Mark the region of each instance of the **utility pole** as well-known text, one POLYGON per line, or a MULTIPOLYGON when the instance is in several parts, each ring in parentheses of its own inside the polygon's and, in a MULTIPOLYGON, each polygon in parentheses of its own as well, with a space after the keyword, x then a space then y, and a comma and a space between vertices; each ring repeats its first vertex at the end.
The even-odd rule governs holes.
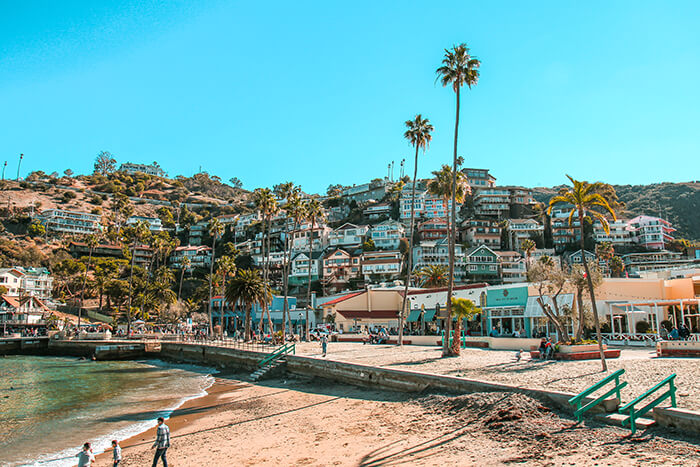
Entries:
POLYGON ((404 175, 405 158, 404 157, 401 161, 400 168, 400 178, 403 179, 404 175))
POLYGON ((388 164, 388 171, 387 178, 390 182, 391 178, 391 164, 392 163, 388 164))
POLYGON ((393 183, 393 174, 394 166, 394 162, 392 159, 391 166, 391 175, 390 179, 393 183))
POLYGON ((2 180, 4 181, 5 174, 5 170, 7 166, 7 161, 5 161, 4 164, 2 172, 2 180))
POLYGON ((19 162, 18 166, 17 173, 16 181, 19 181, 20 168, 23 157, 23 154, 20 154, 19 162))

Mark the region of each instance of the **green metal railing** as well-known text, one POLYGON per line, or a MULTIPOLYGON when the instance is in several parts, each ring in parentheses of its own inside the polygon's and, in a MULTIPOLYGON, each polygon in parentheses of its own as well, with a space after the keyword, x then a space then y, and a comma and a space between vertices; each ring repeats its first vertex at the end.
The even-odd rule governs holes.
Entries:
POLYGON ((626 405, 619 409, 619 413, 624 414, 628 414, 629 418, 622 421, 623 426, 629 423, 633 435, 636 431, 636 419, 640 417, 648 412, 665 400, 671 398, 672 407, 676 407, 676 402, 675 391, 676 393, 675 380, 676 374, 674 373, 626 405), (649 403, 640 408, 636 408, 640 403, 665 386, 668 385, 668 390, 649 403))
POLYGON ((627 385, 627 382, 620 382, 620 376, 624 374, 625 370, 621 369, 616 371, 599 382, 586 389, 568 401, 570 404, 576 406, 574 413, 579 423, 582 421, 583 414, 594 407, 599 404, 612 394, 615 393, 618 399, 621 400, 620 390, 627 385), (583 404, 584 398, 601 388, 614 380, 614 387, 590 402, 583 404))
POLYGON ((284 355, 295 354, 295 344, 291 343, 280 346, 276 349, 267 356, 258 362, 258 367, 262 367, 280 358, 284 355))
MULTIPOLYGON (((462 348, 466 348, 466 332, 464 331, 460 331, 460 338, 461 346, 462 348)), ((454 336, 454 331, 450 329, 449 340, 449 346, 451 347, 453 342, 454 336)), ((441 332, 441 345, 444 345, 445 333, 444 329, 441 332)))

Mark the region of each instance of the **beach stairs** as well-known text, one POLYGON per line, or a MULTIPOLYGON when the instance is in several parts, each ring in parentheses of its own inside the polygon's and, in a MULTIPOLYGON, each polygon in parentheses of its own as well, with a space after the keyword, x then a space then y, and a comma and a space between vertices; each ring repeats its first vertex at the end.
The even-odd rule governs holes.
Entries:
POLYGON ((286 356, 290 354, 295 354, 295 344, 290 343, 278 347, 265 357, 258 362, 257 369, 250 376, 251 381, 256 382, 265 377, 276 375, 283 371, 286 365, 286 356))
MULTIPOLYGON (((670 399, 672 407, 676 407, 676 388, 674 383, 676 374, 672 374, 668 377, 627 404, 618 408, 618 412, 597 416, 600 420, 612 425, 630 428, 631 434, 635 434, 637 429, 646 429, 655 425, 656 421, 652 418, 643 417, 649 412, 666 400, 670 399), (652 394, 656 397, 651 398, 652 394)), ((584 414, 603 402, 615 393, 618 405, 621 400, 619 391, 626 386, 627 382, 620 382, 620 378, 624 373, 624 369, 620 369, 588 388, 569 400, 569 403, 575 407, 574 414, 580 423, 584 414), (592 400, 587 396, 604 387, 610 383, 615 384, 599 396, 592 400)))

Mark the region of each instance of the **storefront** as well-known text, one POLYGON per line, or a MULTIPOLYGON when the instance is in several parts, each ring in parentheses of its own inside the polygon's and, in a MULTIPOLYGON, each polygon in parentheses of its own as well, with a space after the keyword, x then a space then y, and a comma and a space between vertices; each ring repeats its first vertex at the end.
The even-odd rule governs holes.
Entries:
POLYGON ((525 318, 525 310, 528 298, 528 290, 527 286, 518 285, 516 286, 498 286, 488 287, 486 293, 486 305, 484 311, 485 328, 488 335, 495 329, 499 336, 512 336, 516 333, 522 337, 531 337, 530 321, 525 318))
MULTIPOLYGON (((545 314, 536 295, 528 298, 525 310, 525 319, 529 326, 530 332, 529 337, 556 337, 556 329, 552 322, 545 314)), ((570 313, 565 314, 565 312, 574 310, 574 294, 568 294, 560 294, 557 298, 557 305, 560 312, 560 320, 567 329, 567 331, 571 336, 574 331, 573 320, 570 313)), ((543 299, 543 304, 556 313, 551 296, 545 296, 543 299)))

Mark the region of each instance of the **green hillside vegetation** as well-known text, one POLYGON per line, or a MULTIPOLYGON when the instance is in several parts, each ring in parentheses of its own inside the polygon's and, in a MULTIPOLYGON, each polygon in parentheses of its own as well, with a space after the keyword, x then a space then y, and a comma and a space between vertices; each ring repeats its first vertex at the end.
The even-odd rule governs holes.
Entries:
MULTIPOLYGON (((696 241, 700 240, 700 182, 688 182, 686 183, 664 183, 648 185, 613 185, 620 200, 625 205, 623 213, 618 213, 618 217, 632 218, 638 215, 648 215, 661 217, 670 221, 676 230, 674 234, 675 238, 683 238, 696 241)), ((540 187, 533 189, 533 195, 537 201, 546 203, 561 187, 544 188, 540 187)))

